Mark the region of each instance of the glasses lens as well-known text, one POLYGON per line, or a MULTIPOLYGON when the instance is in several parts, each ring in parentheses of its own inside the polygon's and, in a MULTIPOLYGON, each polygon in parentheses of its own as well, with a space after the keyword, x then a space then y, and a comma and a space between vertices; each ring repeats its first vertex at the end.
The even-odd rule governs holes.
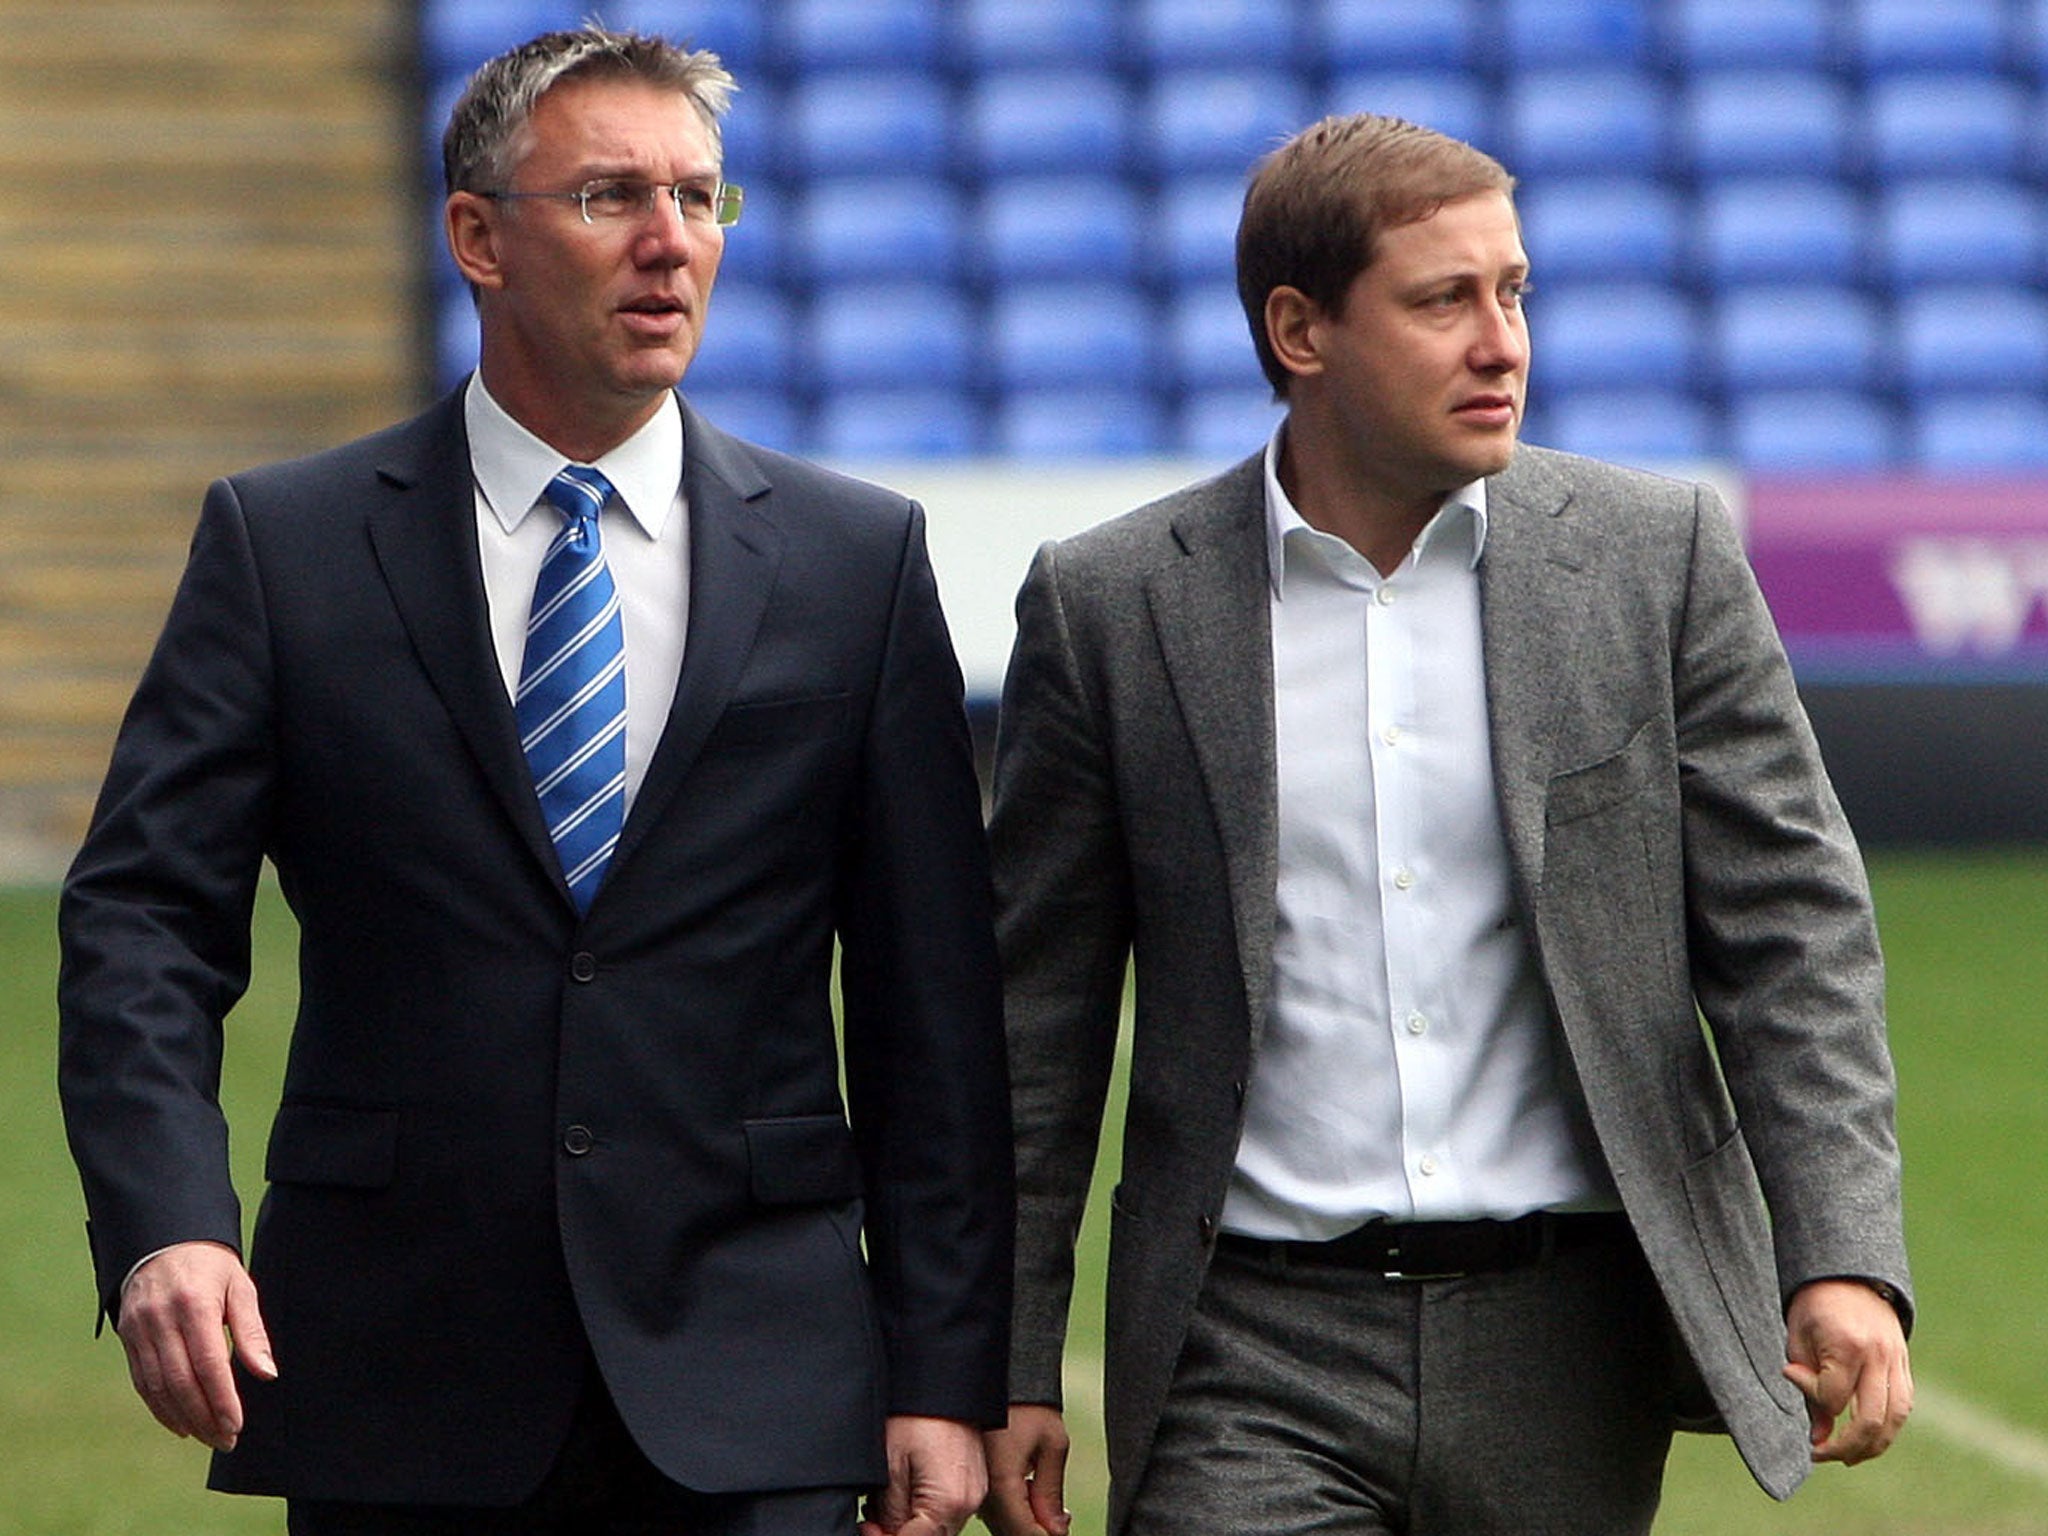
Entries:
POLYGON ((715 222, 722 227, 730 227, 738 222, 744 205, 744 188, 737 184, 722 182, 718 189, 714 210, 715 222))

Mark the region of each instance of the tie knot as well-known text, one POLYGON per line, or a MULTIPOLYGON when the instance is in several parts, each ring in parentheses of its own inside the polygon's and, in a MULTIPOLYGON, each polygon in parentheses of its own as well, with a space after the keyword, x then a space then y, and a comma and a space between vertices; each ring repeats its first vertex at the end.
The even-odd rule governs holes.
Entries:
POLYGON ((595 519, 614 490, 603 473, 593 467, 571 464, 564 467, 551 481, 544 492, 546 499, 573 525, 595 519))

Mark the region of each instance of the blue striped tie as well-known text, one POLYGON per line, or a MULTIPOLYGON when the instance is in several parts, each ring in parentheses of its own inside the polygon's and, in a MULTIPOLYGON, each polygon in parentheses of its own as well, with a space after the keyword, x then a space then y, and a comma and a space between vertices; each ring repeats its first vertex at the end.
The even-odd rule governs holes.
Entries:
POLYGON ((624 811, 626 703, 623 630, 617 593, 604 556, 599 514, 613 492, 609 481, 596 469, 572 464, 560 471, 544 494, 566 521, 544 556, 533 599, 514 711, 538 797, 570 891, 579 911, 587 912, 619 837, 624 811))

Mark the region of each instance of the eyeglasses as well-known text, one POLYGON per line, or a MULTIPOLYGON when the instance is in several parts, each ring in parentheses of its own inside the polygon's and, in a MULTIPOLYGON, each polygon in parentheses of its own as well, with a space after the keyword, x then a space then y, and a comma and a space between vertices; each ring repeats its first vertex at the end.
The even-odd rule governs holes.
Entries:
POLYGON ((496 190, 480 194, 497 202, 530 199, 575 201, 586 224, 617 224, 649 216, 655 209, 657 195, 667 193, 683 220, 729 227, 738 222, 745 198, 742 186, 724 181, 659 183, 630 178, 603 178, 589 181, 577 190, 560 192, 496 190))

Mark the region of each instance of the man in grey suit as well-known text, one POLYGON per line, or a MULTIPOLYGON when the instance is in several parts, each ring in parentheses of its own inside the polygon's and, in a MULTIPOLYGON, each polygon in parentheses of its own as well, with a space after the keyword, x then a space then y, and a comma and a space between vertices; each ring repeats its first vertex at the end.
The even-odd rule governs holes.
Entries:
POLYGON ((1595 1533, 1649 1530, 1673 1428, 1726 1428, 1764 1489, 1787 1497, 1814 1460, 1861 1461, 1886 1449, 1910 1410, 1908 1283, 1878 946, 1863 871, 1738 540, 1712 490, 1517 444, 1529 361, 1528 272, 1507 172, 1471 147, 1395 120, 1364 116, 1317 123, 1259 165, 1237 236, 1239 283, 1261 364, 1289 413, 1267 450, 1210 481, 1040 552, 1022 591, 998 751, 993 829, 1017 1133, 1020 1218, 1009 1427, 990 1436, 990 1523, 1001 1536, 1064 1531, 1061 1367, 1074 1247, 1112 1072, 1127 963, 1135 961, 1136 1005, 1121 1180, 1112 1197, 1106 1367, 1111 1533, 1595 1533))

